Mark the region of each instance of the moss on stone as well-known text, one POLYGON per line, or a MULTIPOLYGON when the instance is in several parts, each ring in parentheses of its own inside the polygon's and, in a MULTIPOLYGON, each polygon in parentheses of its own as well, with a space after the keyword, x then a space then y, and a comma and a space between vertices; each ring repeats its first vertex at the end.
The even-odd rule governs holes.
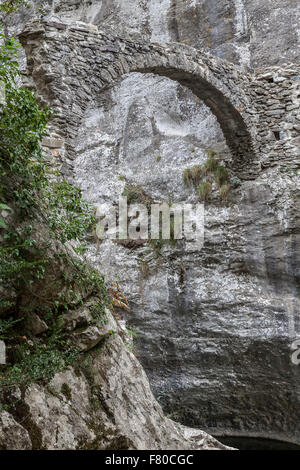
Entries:
POLYGON ((63 383, 61 387, 61 391, 68 401, 72 401, 72 391, 70 387, 67 383, 63 383))

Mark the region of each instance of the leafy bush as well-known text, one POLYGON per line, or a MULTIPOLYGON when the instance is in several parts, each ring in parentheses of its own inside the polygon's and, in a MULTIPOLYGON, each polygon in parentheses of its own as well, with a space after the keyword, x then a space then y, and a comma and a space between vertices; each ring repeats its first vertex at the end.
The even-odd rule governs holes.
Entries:
MULTIPOLYGON (((83 261, 72 255, 63 245, 72 240, 80 242, 94 222, 93 210, 82 199, 80 190, 75 188, 59 177, 54 180, 51 168, 40 142, 47 132, 46 126, 51 113, 50 108, 40 108, 33 93, 16 85, 19 74, 17 59, 18 43, 15 39, 8 39, 1 33, 0 60, 0 79, 4 82, 6 89, 6 104, 0 112, 0 211, 6 211, 9 215, 6 219, 0 218, 0 287, 8 292, 12 291, 16 292, 16 299, 12 301, 5 298, 1 299, 0 310, 2 317, 0 321, 0 338, 5 339, 11 363, 0 367, 0 388, 30 383, 43 379, 47 380, 73 362, 77 353, 63 336, 61 314, 80 303, 87 292, 98 297, 97 311, 93 312, 94 321, 103 320, 103 306, 107 304, 106 289, 103 277, 83 261), (41 314, 50 329, 38 340, 34 337, 27 338, 24 334, 22 319, 29 311, 41 314)), ((5 2, 7 7, 13 2, 5 2)))
POLYGON ((8 337, 9 333, 17 323, 18 323, 23 320, 21 319, 13 319, 11 318, 6 320, 4 319, 0 319, 0 340, 6 340, 8 337))
POLYGON ((95 221, 93 209, 90 207, 88 203, 82 200, 82 191, 78 188, 72 186, 64 180, 63 181, 53 182, 44 193, 46 204, 49 211, 48 218, 48 222, 51 229, 53 230, 55 237, 60 239, 64 243, 70 240, 81 240, 89 229, 91 229, 95 221))
POLYGON ((63 342, 51 339, 48 343, 35 343, 32 345, 25 343, 20 352, 21 360, 10 367, 5 367, 0 379, 0 388, 24 385, 28 385, 35 382, 51 380, 55 374, 64 370, 68 367, 73 364, 77 356, 77 352, 75 348, 71 347, 67 341, 63 342))
POLYGON ((0 49, 0 77, 6 85, 6 105, 0 115, 0 195, 1 207, 13 209, 14 220, 23 220, 22 224, 11 229, 7 227, 3 220, 1 222, 3 241, 0 251, 0 282, 6 284, 7 280, 14 281, 14 285, 42 278, 49 260, 44 255, 51 241, 46 239, 42 250, 41 243, 36 240, 35 220, 45 224, 52 233, 54 238, 60 240, 63 244, 71 240, 80 240, 95 221, 92 209, 81 199, 81 191, 62 180, 54 181, 49 164, 40 143, 42 138, 47 134, 46 126, 51 113, 49 108, 40 108, 33 93, 16 85, 16 79, 19 74, 16 58, 17 54, 18 42, 13 39, 7 40, 4 35, 0 35, 4 42, 0 49))

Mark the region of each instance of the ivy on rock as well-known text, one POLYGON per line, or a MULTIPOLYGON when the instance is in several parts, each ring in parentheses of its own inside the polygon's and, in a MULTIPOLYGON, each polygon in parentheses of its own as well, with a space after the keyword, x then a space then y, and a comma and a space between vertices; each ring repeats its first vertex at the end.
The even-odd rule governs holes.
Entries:
MULTIPOLYGON (((83 200, 80 189, 74 187, 58 175, 54 175, 41 144, 42 139, 47 133, 47 124, 52 112, 48 107, 41 108, 32 92, 19 86, 18 41, 0 34, 0 80, 5 84, 6 102, 0 111, 0 337, 7 343, 8 363, 0 368, 0 392, 13 386, 51 379, 54 374, 69 366, 78 354, 62 330, 62 317, 69 310, 81 305, 87 296, 93 296, 100 312, 108 303, 104 278, 78 256, 85 250, 81 244, 95 223, 94 210, 83 200), (35 314, 46 324, 45 331, 37 337, 25 328, 27 316, 35 314)), ((11 2, 4 2, 3 6, 10 7, 11 2)))

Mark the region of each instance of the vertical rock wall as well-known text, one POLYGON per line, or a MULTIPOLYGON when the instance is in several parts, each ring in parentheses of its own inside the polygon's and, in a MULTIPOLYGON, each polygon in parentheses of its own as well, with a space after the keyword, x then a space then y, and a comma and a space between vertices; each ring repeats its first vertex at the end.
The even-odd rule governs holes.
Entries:
MULTIPOLYGON (((188 424, 192 423, 216 433, 272 437, 299 442, 299 369, 290 361, 290 344, 299 334, 299 158, 296 141, 299 130, 298 95, 290 78, 287 82, 286 96, 292 96, 289 110, 285 108, 285 127, 276 129, 276 116, 282 117, 281 97, 277 97, 276 78, 284 78, 273 69, 270 76, 262 77, 261 116, 274 139, 275 151, 262 154, 262 171, 255 181, 244 183, 233 192, 227 206, 215 199, 207 205, 206 238, 205 250, 197 254, 166 249, 158 259, 152 251, 132 251, 116 245, 89 246, 92 261, 113 278, 117 275, 124 290, 131 300, 131 310, 126 319, 139 330, 137 353, 146 369, 156 396, 172 416, 188 424), (273 89, 273 114, 265 116, 266 89, 273 89), (281 132, 293 140, 290 156, 283 154, 281 132)), ((109 201, 122 192, 126 181, 140 185, 152 197, 162 200, 192 200, 193 196, 181 183, 182 170, 203 162, 210 147, 221 152, 226 162, 230 155, 219 126, 209 110, 185 88, 164 78, 131 74, 114 87, 97 97, 88 109, 76 138, 78 155, 75 162, 74 179, 90 202, 109 201)), ((109 32, 134 39, 180 42, 208 50, 218 56, 251 68, 299 61, 299 0, 143 0, 63 1, 55 0, 44 7, 49 13, 90 22, 109 32)), ((10 20, 9 31, 18 30, 29 15, 18 15, 10 20)), ((265 136, 261 134, 263 149, 265 136)))

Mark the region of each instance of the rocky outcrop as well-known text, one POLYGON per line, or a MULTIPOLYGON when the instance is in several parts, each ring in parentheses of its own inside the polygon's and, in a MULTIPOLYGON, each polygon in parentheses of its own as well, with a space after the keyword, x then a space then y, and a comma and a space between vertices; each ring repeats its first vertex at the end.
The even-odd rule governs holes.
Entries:
MULTIPOLYGON (((29 289, 24 288, 24 284, 16 284, 15 304, 3 302, 9 292, 9 283, 1 292, 1 320, 19 323, 19 328, 10 328, 10 334, 5 336, 6 353, 1 357, 0 392, 0 450, 63 449, 73 450, 93 449, 97 450, 180 449, 224 449, 228 448, 206 433, 196 429, 188 428, 168 419, 152 394, 147 376, 134 354, 132 336, 112 302, 114 298, 111 289, 105 287, 103 278, 90 268, 88 261, 74 251, 78 245, 75 241, 64 244, 53 238, 51 231, 36 209, 33 232, 38 253, 47 259, 44 275, 32 281, 29 289)), ((20 229, 19 220, 13 214, 10 221, 16 229, 20 229)), ((5 331, 1 322, 1 335, 5 331)))
MULTIPOLYGON (((203 163, 205 153, 195 148, 183 158, 185 152, 177 151, 175 166, 173 154, 164 155, 162 160, 155 158, 155 146, 146 143, 147 133, 141 138, 134 159, 129 155, 126 140, 118 150, 111 146, 103 156, 99 155, 97 142, 105 140, 99 111, 94 104, 103 89, 124 72, 137 69, 162 73, 176 78, 205 100, 217 101, 213 91, 209 94, 203 85, 197 90, 193 83, 201 83, 203 72, 206 83, 216 84, 210 70, 221 70, 219 90, 230 90, 230 84, 235 83, 232 99, 249 106, 245 114, 253 117, 251 131, 256 141, 257 156, 251 161, 245 160, 243 178, 251 181, 240 181, 226 203, 220 202, 216 193, 206 206, 205 245, 201 252, 190 252, 180 244, 174 248, 166 247, 159 256, 146 246, 126 248, 109 241, 98 247, 90 245, 90 256, 93 261, 102 263, 104 271, 111 276, 118 274, 124 290, 133 303, 129 319, 140 331, 139 356, 149 375, 153 389, 164 405, 166 410, 183 423, 203 426, 213 433, 225 432, 267 437, 298 442, 299 384, 288 348, 297 335, 298 283, 298 270, 296 260, 299 250, 297 194, 298 184, 298 119, 299 67, 290 65, 272 68, 245 75, 234 67, 186 47, 149 45, 117 39, 98 32, 94 27, 79 23, 65 24, 54 18, 50 21, 31 23, 21 36, 30 62, 30 73, 41 99, 55 102, 58 122, 64 123, 63 132, 56 126, 66 144, 58 154, 64 170, 71 160, 68 170, 73 169, 75 182, 85 189, 89 200, 95 203, 105 201, 115 204, 126 183, 140 185, 151 198, 166 201, 171 197, 172 201, 196 202, 196 196, 181 183, 184 168, 203 163), (73 75, 71 60, 76 56, 76 74, 84 83, 83 91, 73 75), (269 384, 274 383, 271 401, 269 384), (183 74, 189 74, 189 81, 181 78, 183 74), (61 69, 57 71, 55 63, 59 60, 61 69), (153 164, 157 164, 157 173, 153 172, 153 164)), ((234 177, 241 177, 238 161, 232 152, 231 170, 234 177)), ((221 101, 230 99, 228 95, 221 98, 216 115, 222 128, 222 117, 226 120, 221 101)), ((239 149, 239 131, 233 139, 239 149)), ((140 136, 140 125, 136 137, 140 136)))
MULTIPOLYGON (((226 447, 204 432, 194 429, 187 428, 165 417, 161 408, 152 395, 147 377, 138 361, 129 348, 131 339, 119 322, 117 322, 108 310, 106 327, 111 327, 110 333, 105 339, 103 334, 92 346, 88 338, 84 350, 89 350, 89 354, 83 354, 77 365, 64 372, 59 373, 46 385, 34 384, 24 389, 11 392, 8 399, 8 411, 0 412, 0 449, 45 449, 49 450, 78 449, 116 450, 161 449, 225 449, 226 447)), ((66 316, 66 322, 72 322, 70 316, 66 316)), ((79 312, 71 318, 80 316, 79 312)))
MULTIPOLYGON (((96 25, 112 34, 138 40, 157 41, 162 43, 178 42, 209 51, 214 55, 248 67, 256 67, 281 64, 288 61, 299 62, 299 39, 298 28, 300 11, 297 0, 224 0, 186 0, 182 2, 175 0, 127 0, 123 2, 116 0, 33 0, 32 3, 36 6, 42 7, 41 12, 45 15, 50 13, 72 20, 79 20, 96 25)), ((8 28, 15 32, 17 27, 20 31, 30 16, 40 14, 35 10, 24 10, 8 21, 8 28)))
MULTIPOLYGON (((92 23, 110 35, 123 37, 138 42, 181 42, 204 50, 248 68, 265 67, 255 71, 256 116, 261 130, 256 136, 259 143, 259 170, 254 180, 242 183, 233 190, 226 205, 221 203, 215 194, 206 206, 206 242, 202 252, 188 253, 178 246, 172 249, 165 247, 159 257, 146 247, 130 249, 107 242, 100 246, 90 243, 89 258, 111 278, 118 274, 123 291, 130 297, 131 311, 124 317, 138 329, 137 354, 145 368, 153 390, 166 411, 181 422, 198 426, 215 434, 259 436, 299 443, 299 370, 290 360, 290 345, 299 335, 299 161, 299 67, 294 65, 299 63, 299 2, 287 0, 262 1, 258 0, 189 0, 182 2, 168 0, 134 1, 67 1, 48 2, 47 13, 92 23), (295 64, 283 66, 287 61, 295 64)), ((69 162, 61 151, 61 143, 50 150, 59 169, 64 162, 63 172, 72 166, 71 176, 90 202, 114 202, 122 192, 127 181, 142 187, 145 192, 157 200, 195 201, 194 195, 182 184, 182 170, 205 161, 208 148, 220 151, 226 163, 232 159, 219 124, 208 108, 190 90, 167 78, 131 73, 113 87, 93 96, 79 127, 69 136, 76 152, 76 159, 69 162)), ((11 19, 10 30, 20 29, 29 16, 11 19)))
POLYGON ((14 419, 12 415, 5 411, 0 412, 0 450, 12 450, 10 449, 18 450, 30 450, 32 447, 30 438, 27 430, 23 427, 14 419))

